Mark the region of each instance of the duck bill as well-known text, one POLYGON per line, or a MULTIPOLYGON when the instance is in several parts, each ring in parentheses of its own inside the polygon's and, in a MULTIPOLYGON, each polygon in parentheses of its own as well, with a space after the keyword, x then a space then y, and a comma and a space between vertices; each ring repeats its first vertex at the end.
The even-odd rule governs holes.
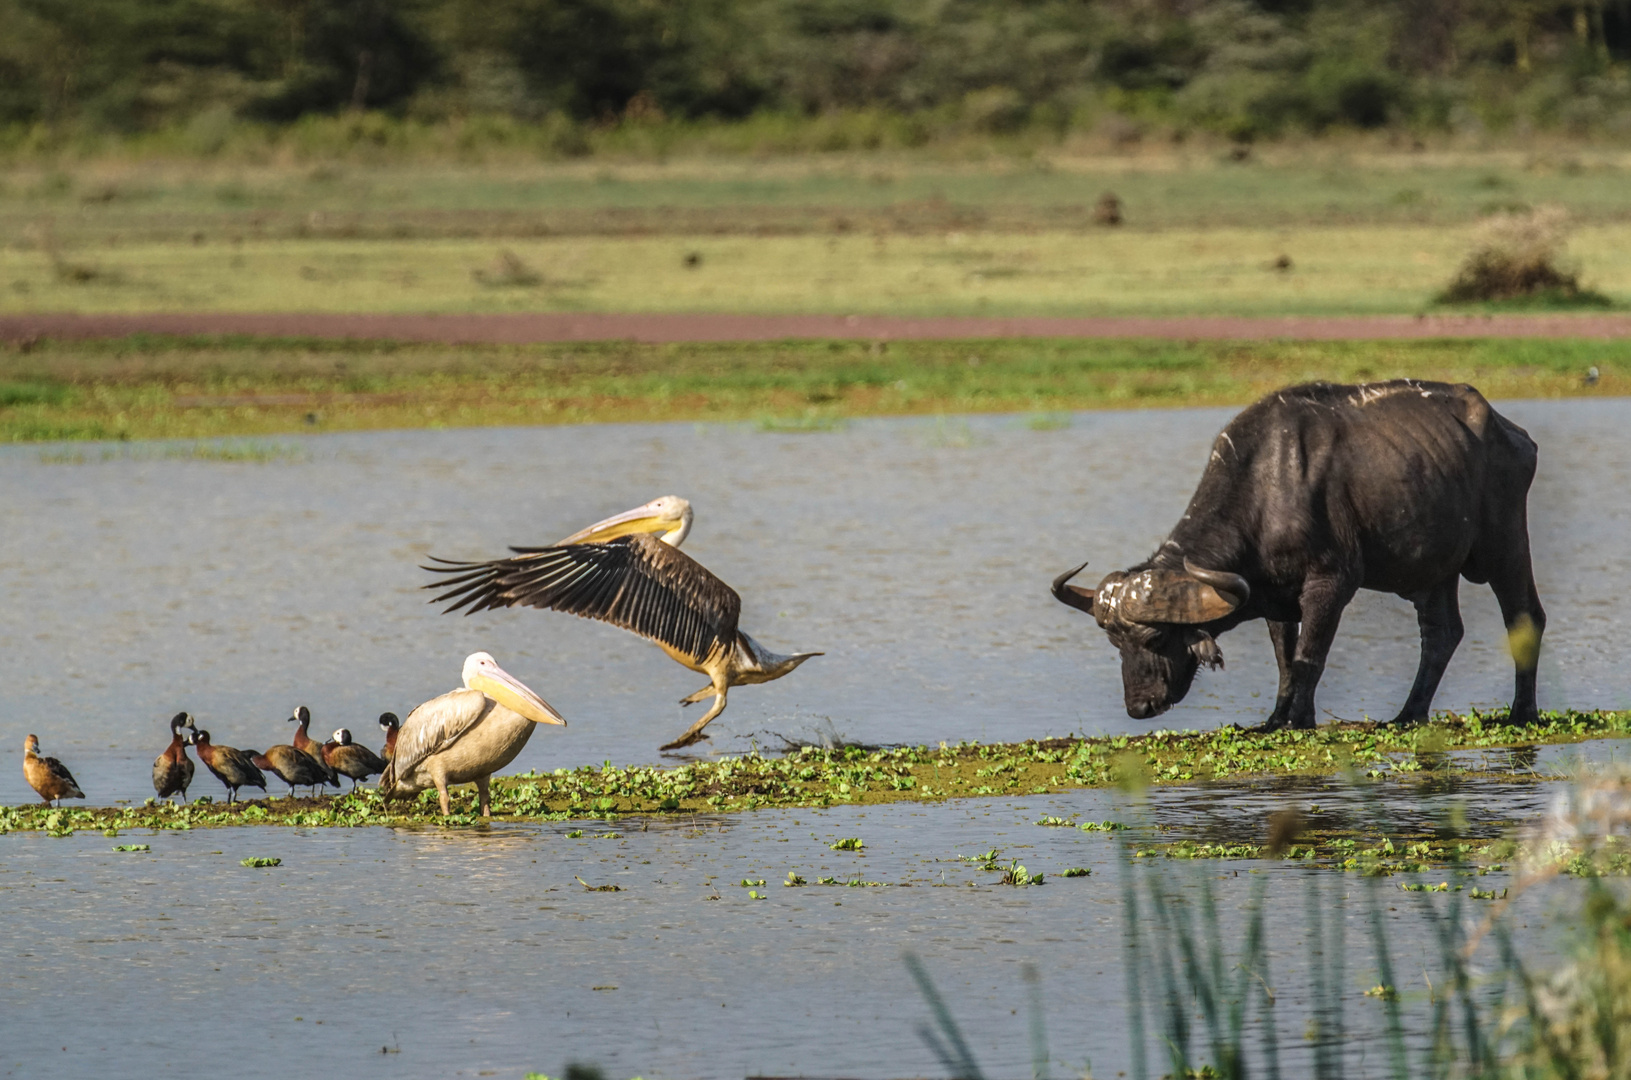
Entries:
POLYGON ((566 726, 566 720, 529 688, 500 668, 493 675, 481 674, 471 678, 468 685, 529 720, 536 723, 566 726))
POLYGON ((674 529, 679 524, 675 520, 654 509, 650 503, 602 520, 560 541, 557 546, 584 543, 603 543, 623 536, 641 533, 663 533, 674 529))

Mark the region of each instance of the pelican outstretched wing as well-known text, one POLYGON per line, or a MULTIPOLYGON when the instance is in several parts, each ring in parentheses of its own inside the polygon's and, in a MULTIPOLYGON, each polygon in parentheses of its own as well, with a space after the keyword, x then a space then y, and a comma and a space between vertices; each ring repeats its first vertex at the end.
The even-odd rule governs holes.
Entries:
POLYGON ((475 564, 440 560, 423 568, 449 577, 426 587, 447 589, 431 602, 454 601, 447 611, 474 611, 518 605, 562 611, 606 622, 660 643, 701 663, 716 646, 733 648, 740 609, 740 595, 690 557, 649 534, 635 534, 604 542, 537 548, 512 548, 513 557, 475 564))
POLYGON ((399 778, 410 775, 418 764, 428 757, 447 748, 485 716, 494 703, 481 691, 461 688, 439 696, 419 706, 402 722, 395 752, 381 780, 381 789, 388 792, 399 778))

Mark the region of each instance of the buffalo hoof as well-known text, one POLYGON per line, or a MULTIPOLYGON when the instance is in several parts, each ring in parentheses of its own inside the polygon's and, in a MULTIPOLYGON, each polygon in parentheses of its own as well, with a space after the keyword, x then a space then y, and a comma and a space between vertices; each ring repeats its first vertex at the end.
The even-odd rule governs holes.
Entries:
POLYGON ((1276 732, 1287 727, 1287 721, 1283 718, 1271 716, 1260 724, 1254 725, 1242 725, 1238 723, 1232 725, 1235 731, 1250 734, 1263 734, 1276 732))

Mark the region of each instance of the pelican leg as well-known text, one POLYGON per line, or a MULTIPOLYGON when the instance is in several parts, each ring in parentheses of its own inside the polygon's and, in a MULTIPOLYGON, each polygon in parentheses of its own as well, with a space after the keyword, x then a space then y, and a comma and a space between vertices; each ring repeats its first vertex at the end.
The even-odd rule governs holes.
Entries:
POLYGON ((435 782, 438 793, 441 813, 444 817, 450 815, 450 799, 447 785, 445 779, 437 777, 435 782))
POLYGON ((680 699, 679 704, 686 706, 702 701, 708 697, 717 693, 715 687, 710 683, 687 697, 680 699))
POLYGON ((475 779, 478 796, 479 809, 482 817, 491 818, 490 803, 490 776, 483 776, 475 779))
POLYGON ((660 751, 667 751, 685 747, 707 737, 703 733, 703 729, 723 711, 726 705, 727 687, 716 687, 715 691, 717 695, 713 704, 707 713, 703 716, 676 740, 660 747, 660 751))

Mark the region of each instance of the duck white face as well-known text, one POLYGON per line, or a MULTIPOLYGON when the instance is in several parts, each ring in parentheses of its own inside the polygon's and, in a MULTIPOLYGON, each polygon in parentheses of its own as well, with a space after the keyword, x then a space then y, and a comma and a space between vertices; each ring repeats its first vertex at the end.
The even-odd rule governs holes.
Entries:
POLYGON ((677 547, 683 542, 692 524, 693 512, 688 500, 668 494, 636 508, 603 520, 560 541, 559 546, 581 543, 602 543, 624 536, 639 533, 658 533, 664 542, 677 547))
POLYGON ((463 674, 464 685, 470 689, 477 690, 522 716, 536 723, 566 726, 566 720, 534 692, 501 668, 490 654, 478 652, 470 655, 465 662, 463 674))
POLYGON ((352 736, 348 729, 342 727, 334 731, 331 737, 334 743, 342 746, 351 744, 352 736))

